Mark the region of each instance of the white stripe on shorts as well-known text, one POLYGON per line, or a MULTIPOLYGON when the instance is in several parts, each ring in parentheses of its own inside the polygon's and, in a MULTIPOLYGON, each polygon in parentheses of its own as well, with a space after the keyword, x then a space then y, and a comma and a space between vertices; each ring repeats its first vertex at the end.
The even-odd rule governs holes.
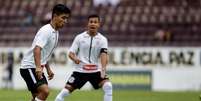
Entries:
POLYGON ((35 85, 36 81, 37 82, 35 78, 33 73, 32 73, 31 69, 28 69, 29 72, 32 79, 35 85))

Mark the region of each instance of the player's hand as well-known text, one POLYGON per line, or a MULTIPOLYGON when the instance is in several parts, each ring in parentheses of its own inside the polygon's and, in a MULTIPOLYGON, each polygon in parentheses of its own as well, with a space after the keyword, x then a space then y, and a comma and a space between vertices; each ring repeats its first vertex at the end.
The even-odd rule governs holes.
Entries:
POLYGON ((53 70, 48 70, 47 72, 48 76, 48 80, 49 80, 53 79, 54 75, 55 74, 51 71, 53 70))
POLYGON ((81 62, 79 59, 75 59, 74 61, 77 65, 78 64, 81 62))
POLYGON ((106 72, 107 71, 103 70, 101 72, 101 78, 105 78, 106 76, 106 72))
POLYGON ((42 75, 43 72, 41 67, 36 67, 36 68, 35 72, 37 77, 39 80, 43 78, 42 75))

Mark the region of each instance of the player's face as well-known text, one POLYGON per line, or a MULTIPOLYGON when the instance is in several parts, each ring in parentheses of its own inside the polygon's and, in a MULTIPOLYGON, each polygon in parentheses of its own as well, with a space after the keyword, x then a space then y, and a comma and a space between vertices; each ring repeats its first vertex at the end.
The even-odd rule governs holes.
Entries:
POLYGON ((56 23, 55 21, 57 28, 61 28, 66 24, 64 23, 68 23, 68 20, 70 16, 69 14, 62 14, 60 15, 56 15, 55 20, 56 18, 56 23))
POLYGON ((99 27, 100 27, 100 23, 99 18, 95 17, 93 18, 89 18, 87 27, 88 27, 89 32, 94 33, 96 33, 97 32, 99 27))

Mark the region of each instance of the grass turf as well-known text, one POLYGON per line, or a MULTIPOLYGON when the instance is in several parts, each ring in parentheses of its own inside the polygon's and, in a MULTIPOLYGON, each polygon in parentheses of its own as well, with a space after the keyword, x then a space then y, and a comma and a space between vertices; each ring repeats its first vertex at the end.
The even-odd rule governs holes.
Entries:
MULTIPOLYGON (((114 90, 113 93, 113 101, 201 101, 199 98, 199 96, 201 93, 201 92, 161 92, 143 91, 125 90, 114 90)), ((103 101, 102 99, 103 93, 101 90, 97 90, 83 91, 76 90, 74 93, 64 100, 67 101, 103 101)), ((30 93, 26 90, 10 90, 0 89, 0 101, 30 101, 30 97, 31 97, 30 93)), ((48 101, 54 101, 55 96, 56 96, 59 91, 57 90, 51 90, 51 92, 47 100, 48 101)))

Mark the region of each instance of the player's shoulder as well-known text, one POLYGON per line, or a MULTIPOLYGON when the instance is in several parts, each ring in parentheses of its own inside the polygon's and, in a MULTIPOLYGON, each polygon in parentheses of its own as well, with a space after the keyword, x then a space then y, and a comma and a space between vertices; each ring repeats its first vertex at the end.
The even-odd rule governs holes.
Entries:
POLYGON ((108 40, 107 39, 102 33, 98 32, 98 37, 99 37, 104 40, 108 40))
POLYGON ((39 30, 40 33, 40 31, 45 32, 51 32, 53 29, 50 24, 45 24, 47 25, 43 25, 39 30))
POLYGON ((37 35, 42 35, 40 34, 46 35, 46 36, 50 34, 50 31, 51 33, 53 29, 52 28, 50 24, 45 24, 47 25, 44 25, 38 30, 37 35))
POLYGON ((76 38, 80 38, 78 39, 82 38, 87 35, 86 32, 82 32, 78 34, 77 33, 76 38))

